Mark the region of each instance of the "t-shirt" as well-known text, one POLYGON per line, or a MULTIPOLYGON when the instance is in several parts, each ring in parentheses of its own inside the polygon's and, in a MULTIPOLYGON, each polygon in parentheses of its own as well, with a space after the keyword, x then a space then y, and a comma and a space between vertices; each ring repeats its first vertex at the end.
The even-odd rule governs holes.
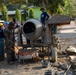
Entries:
POLYGON ((41 21, 44 25, 45 23, 45 21, 49 19, 49 15, 45 12, 44 11, 41 15, 41 21))

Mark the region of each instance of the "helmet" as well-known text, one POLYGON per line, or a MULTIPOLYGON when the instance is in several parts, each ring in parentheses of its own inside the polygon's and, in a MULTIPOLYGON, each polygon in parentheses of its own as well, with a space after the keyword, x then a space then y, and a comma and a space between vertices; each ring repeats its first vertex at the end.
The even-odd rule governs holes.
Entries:
POLYGON ((2 22, 1 24, 0 22, 0 26, 3 26, 2 22))
POLYGON ((10 22, 5 22, 6 25, 10 24, 8 23, 10 22))
POLYGON ((4 22, 4 25, 8 25, 10 23, 8 22, 4 22))

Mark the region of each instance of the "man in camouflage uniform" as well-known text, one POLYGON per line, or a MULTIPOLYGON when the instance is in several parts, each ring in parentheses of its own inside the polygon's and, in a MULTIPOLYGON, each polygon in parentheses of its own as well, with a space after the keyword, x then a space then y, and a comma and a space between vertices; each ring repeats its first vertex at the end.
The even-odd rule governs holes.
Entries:
POLYGON ((7 55, 7 59, 8 63, 12 63, 13 62, 16 60, 15 57, 15 53, 14 46, 15 42, 14 31, 14 24, 15 23, 11 22, 8 24, 8 28, 4 30, 5 39, 6 51, 7 55))

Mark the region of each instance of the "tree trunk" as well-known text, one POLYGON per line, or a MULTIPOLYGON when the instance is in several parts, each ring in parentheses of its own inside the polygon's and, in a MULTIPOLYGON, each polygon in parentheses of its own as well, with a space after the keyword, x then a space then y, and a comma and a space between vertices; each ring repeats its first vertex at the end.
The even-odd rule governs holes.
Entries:
POLYGON ((45 9, 46 8, 44 0, 42 0, 42 5, 45 9))
POLYGON ((26 1, 26 5, 28 6, 28 0, 24 0, 26 1))

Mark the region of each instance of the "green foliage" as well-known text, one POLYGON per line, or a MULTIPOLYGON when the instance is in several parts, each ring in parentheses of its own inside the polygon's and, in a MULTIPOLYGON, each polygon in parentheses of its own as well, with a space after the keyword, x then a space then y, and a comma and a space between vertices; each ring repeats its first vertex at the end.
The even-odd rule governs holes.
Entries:
POLYGON ((27 7, 26 5, 21 5, 20 9, 23 9, 27 7))
POLYGON ((22 20, 27 20, 28 18, 28 10, 24 10, 23 14, 24 13, 23 15, 22 13, 22 20))
POLYGON ((48 0, 48 7, 46 4, 46 8, 49 9, 51 14, 60 13, 61 12, 60 7, 65 5, 64 0, 48 0))
POLYGON ((75 17, 76 15, 76 0, 72 0, 73 4, 73 11, 74 9, 73 14, 75 17))
POLYGON ((2 2, 3 3, 7 6, 9 10, 11 10, 14 9, 12 10, 21 9, 19 8, 23 5, 26 5, 26 0, 0 0, 0 6, 2 2))
POLYGON ((1 4, 5 2, 5 0, 0 0, 0 4, 1 4))
POLYGON ((5 21, 8 21, 8 12, 7 8, 3 3, 2 6, 1 11, 2 15, 2 19, 5 21))
POLYGON ((72 1, 73 0, 65 0, 65 5, 63 11, 64 14, 72 15, 73 17, 74 13, 74 5, 72 1))
MULTIPOLYGON (((27 0, 29 2, 26 2, 26 0, 4 0, 0 0, 0 8, 2 8, 1 3, 5 3, 4 4, 9 7, 7 7, 8 9, 9 10, 22 9, 24 9, 26 7, 28 6, 26 5, 30 6, 31 5, 40 7, 44 7, 43 6, 44 3, 47 10, 48 10, 51 15, 58 14, 66 14, 64 15, 68 14, 72 15, 76 15, 76 0, 27 0)), ((31 17, 29 18, 34 17, 34 13, 38 13, 37 12, 33 12, 33 11, 29 9, 29 14, 30 12, 29 17, 31 17), (31 13, 32 15, 33 16, 30 15, 31 13)), ((24 20, 26 20, 26 19, 25 15, 26 17, 25 13, 22 15, 24 20)), ((35 17, 37 16, 36 14, 35 17)))
POLYGON ((11 2, 13 4, 25 4, 26 0, 9 0, 9 4, 11 2))
POLYGON ((29 3, 33 3, 32 4, 36 6, 43 7, 45 6, 47 10, 49 10, 51 14, 62 13, 62 6, 64 6, 65 5, 64 0, 34 0, 31 2, 31 0, 29 0, 29 3))
POLYGON ((42 6, 42 1, 40 0, 27 0, 29 1, 28 4, 29 5, 40 6, 42 6))
POLYGON ((59 5, 57 13, 60 14, 64 13, 63 12, 63 11, 60 5, 59 5))
POLYGON ((20 21, 21 21, 21 13, 19 9, 17 9, 15 13, 15 18, 20 21))
POLYGON ((29 10, 29 18, 35 18, 34 11, 31 7, 29 10))

